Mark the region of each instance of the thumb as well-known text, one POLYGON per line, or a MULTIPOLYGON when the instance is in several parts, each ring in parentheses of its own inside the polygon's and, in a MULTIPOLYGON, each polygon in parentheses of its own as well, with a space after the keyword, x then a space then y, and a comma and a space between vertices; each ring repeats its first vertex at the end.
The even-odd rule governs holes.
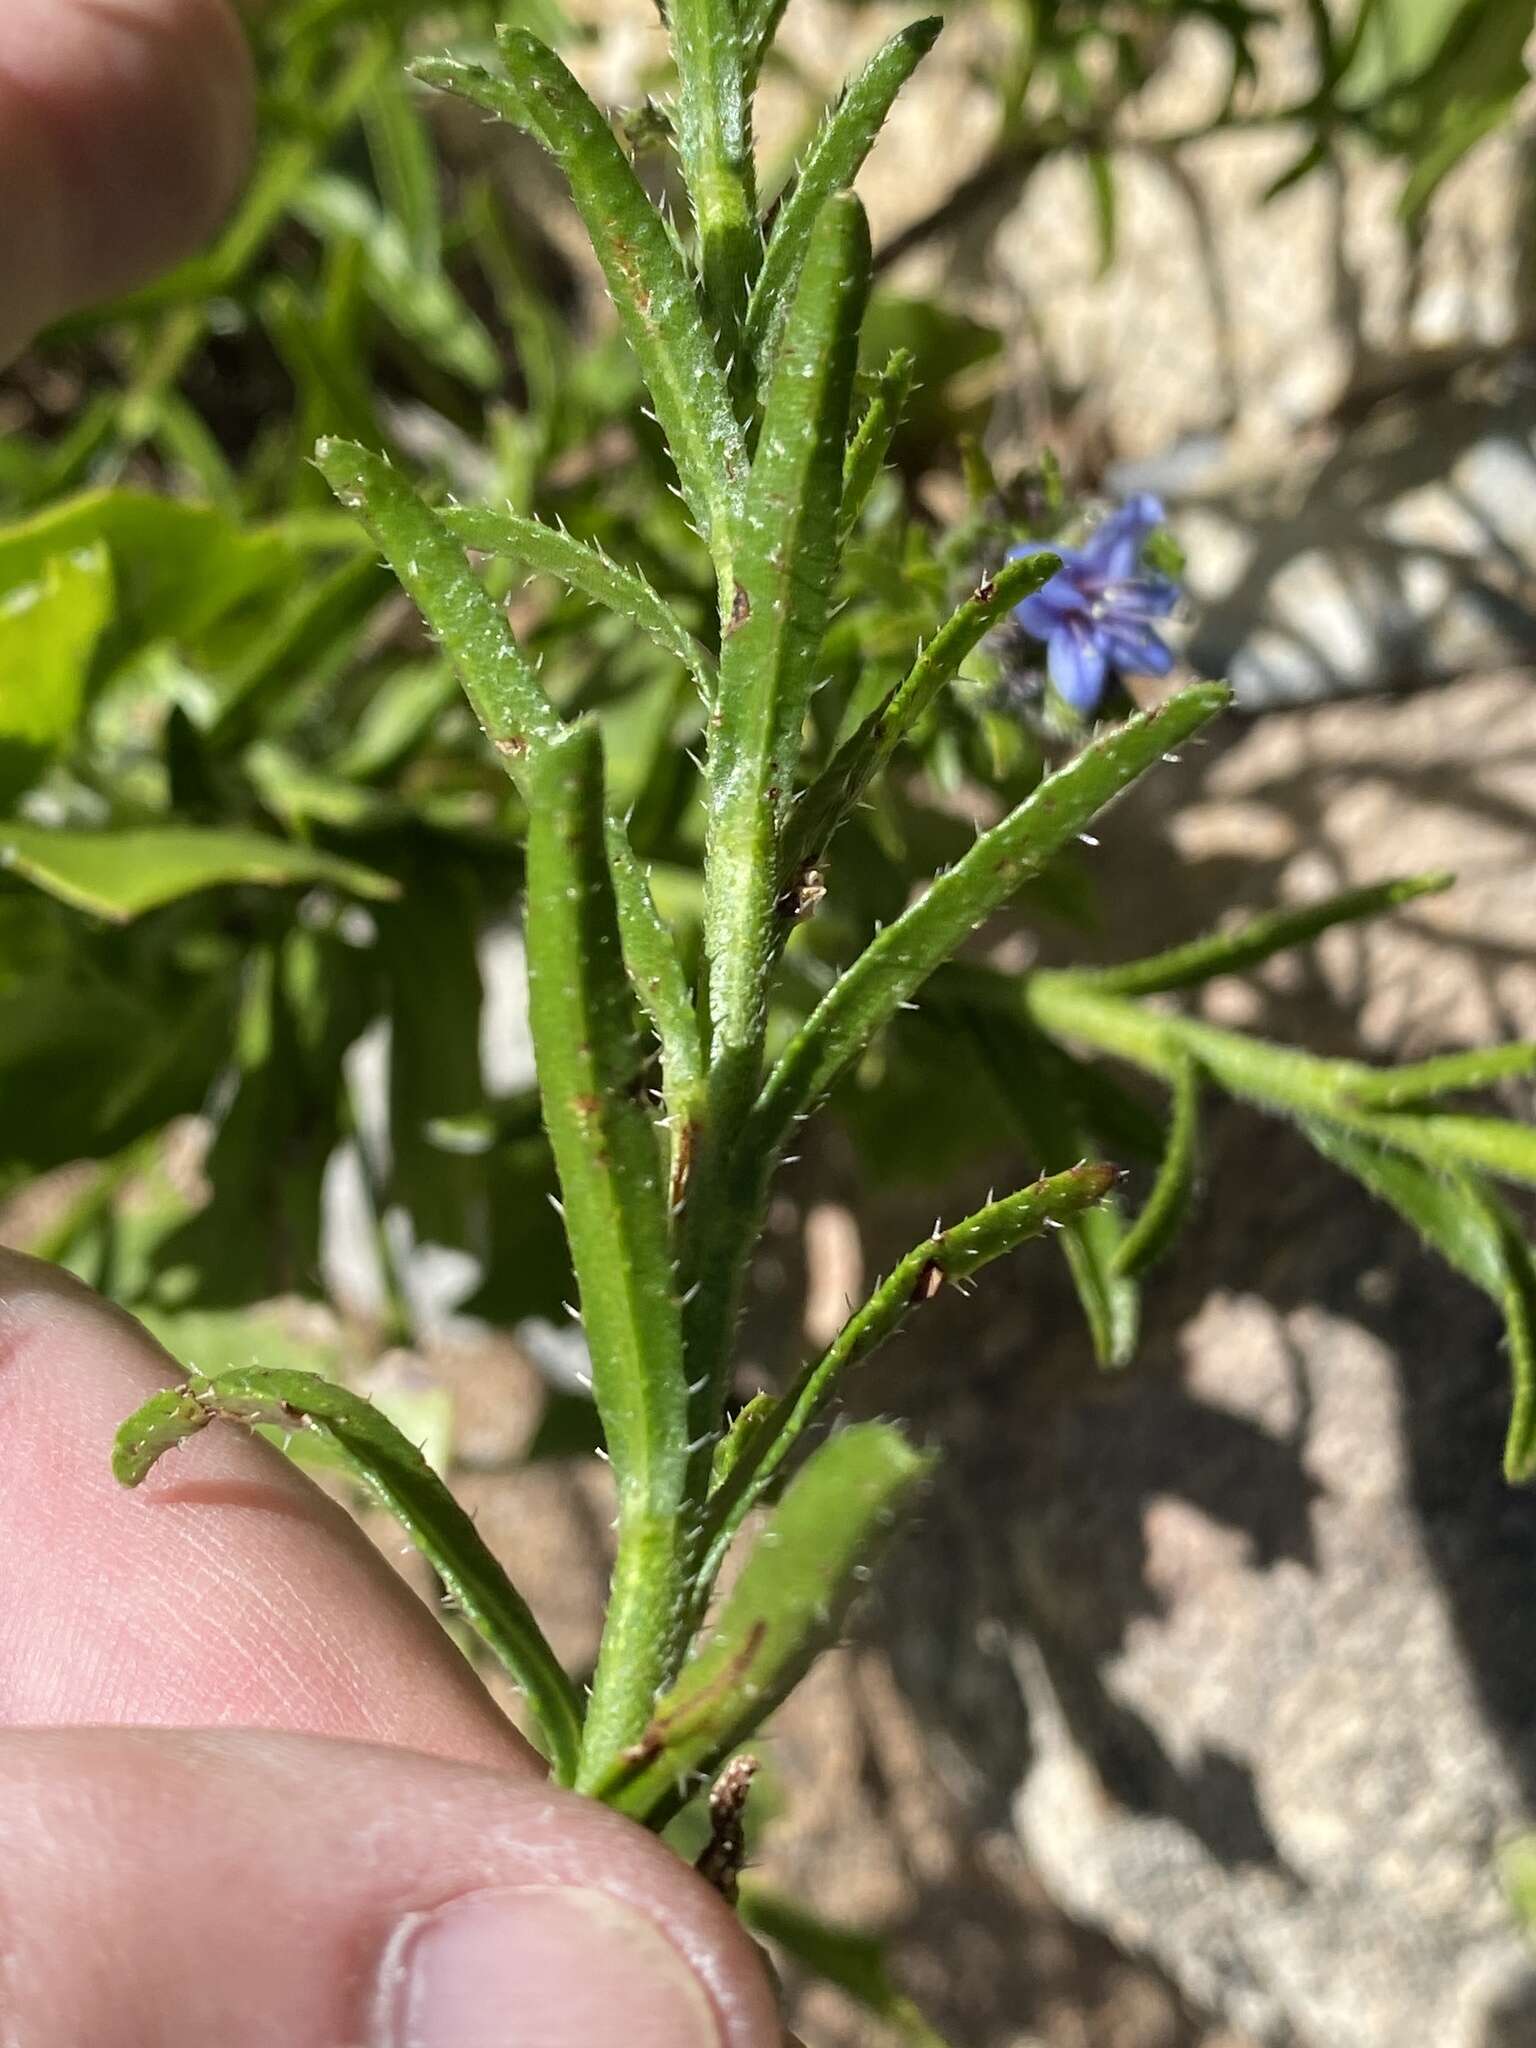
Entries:
POLYGON ((521 1776, 380 1747, 286 1734, 125 1729, 75 1729, 0 1733, 0 2005, 6 2036, 35 2048, 116 2048, 151 2040, 160 2048, 266 2048, 668 2048, 775 2048, 780 2039, 772 1997, 752 1947, 723 1903, 663 1846, 608 1810, 521 1776))
POLYGON ((251 149, 252 69, 235 11, 222 0, 0 0, 0 271, 6 286, 0 305, 0 363, 47 321, 141 283, 193 250, 214 230, 235 197, 251 149))

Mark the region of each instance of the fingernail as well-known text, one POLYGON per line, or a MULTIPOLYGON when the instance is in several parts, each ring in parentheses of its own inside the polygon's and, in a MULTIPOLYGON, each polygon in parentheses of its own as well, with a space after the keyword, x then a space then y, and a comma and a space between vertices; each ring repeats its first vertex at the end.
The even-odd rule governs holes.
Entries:
POLYGON ((405 1923, 390 1946, 382 1988, 384 2048, 622 2048, 721 2048, 721 2034, 712 2003, 700 1980, 652 1920, 609 1894, 574 1887, 536 1886, 475 1892, 405 1923))

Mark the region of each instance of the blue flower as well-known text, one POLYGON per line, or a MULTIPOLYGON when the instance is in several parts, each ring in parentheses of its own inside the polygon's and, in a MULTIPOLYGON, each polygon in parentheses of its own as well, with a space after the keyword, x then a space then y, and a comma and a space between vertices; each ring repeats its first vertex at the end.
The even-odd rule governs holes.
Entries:
MULTIPOLYGON (((1045 644, 1048 675, 1062 699, 1081 715, 1090 716, 1100 704, 1111 674, 1167 676, 1175 659, 1151 623, 1172 613, 1181 593, 1173 579, 1146 571, 1141 558, 1147 538, 1164 520, 1164 509, 1157 497, 1141 492, 1104 520, 1080 547, 1053 544, 1063 564, 1048 582, 1016 606, 1015 617, 1026 633, 1045 644)), ((1036 551, 1028 545, 1011 549, 1009 560, 1036 551)))

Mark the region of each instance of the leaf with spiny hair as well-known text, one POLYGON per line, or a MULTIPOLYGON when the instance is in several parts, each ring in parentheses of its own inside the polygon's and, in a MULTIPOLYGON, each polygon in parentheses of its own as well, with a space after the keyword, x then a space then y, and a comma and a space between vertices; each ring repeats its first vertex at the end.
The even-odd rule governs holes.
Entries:
POLYGON ((1490 1192, 1474 1173, 1438 1171, 1394 1148, 1317 1116, 1303 1119, 1299 1127, 1316 1150, 1407 1221, 1427 1245, 1492 1298, 1501 1299, 1504 1286, 1504 1262, 1487 1201, 1490 1192))
MULTIPOLYGON (((707 1181, 708 1200, 691 1200, 684 1241, 686 1278, 694 1289, 685 1321, 691 1371, 712 1392, 724 1383, 742 1259, 758 1225, 771 1173, 796 1123, 809 1115, 902 1007, 986 920, 1080 833, 1093 817, 1158 760, 1218 714, 1231 700, 1224 684, 1196 684, 1158 706, 1097 737, 986 834, 912 906, 879 933, 832 987, 788 1043, 741 1127, 738 1140, 707 1181)), ((1117 1311, 1101 1328, 1115 1358, 1127 1353, 1127 1318, 1117 1311)), ((1125 1301, 1124 1282, 1104 1295, 1107 1310, 1125 1301)), ((1086 1145, 1049 1162, 1063 1167, 1089 1151, 1086 1145)))
POLYGON ((792 1450, 835 1400, 845 1374, 893 1336, 912 1311, 997 1258, 1092 1208, 1111 1191, 1120 1170, 1107 1164, 1085 1164, 1041 1180, 991 1203, 947 1229, 941 1228, 910 1251, 850 1317, 825 1353, 806 1367, 786 1394, 753 1416, 751 1441, 718 1469, 704 1518, 700 1567, 694 1587, 695 1612, 706 1597, 732 1540, 792 1450))
POLYGON ((735 529, 747 468, 745 448, 693 287, 671 234, 642 188, 610 125, 559 58, 540 41, 522 30, 506 29, 497 40, 508 77, 452 58, 420 59, 413 68, 425 82, 457 93, 537 136, 563 169, 627 337, 636 354, 690 510, 714 558, 728 603, 735 529))
POLYGON ((1397 1067, 1367 1071, 1351 1084, 1350 1093, 1355 1104, 1366 1109, 1394 1109, 1454 1093, 1481 1091, 1508 1080, 1527 1078, 1536 1072, 1536 1041, 1515 1041, 1507 1044, 1444 1055, 1397 1067))
POLYGON ((840 530, 845 540, 857 524, 887 458, 891 443, 904 412, 913 383, 915 356, 903 347, 892 352, 850 442, 845 456, 840 530))
POLYGON ((809 1459, 768 1519, 699 1650, 659 1700, 639 1737, 590 1788, 600 1800, 658 1828, 781 1703, 824 1647, 835 1640, 842 1618, 901 1509, 930 1468, 930 1461, 888 1424, 866 1423, 839 1431, 809 1459))
POLYGON ((1252 918, 1230 931, 1209 936, 1136 961, 1104 968, 1079 970, 1082 980, 1110 994, 1136 995, 1173 990, 1195 985, 1221 974, 1239 973, 1288 949, 1304 944, 1337 925, 1375 917, 1426 895, 1440 893, 1452 886, 1454 877, 1441 871, 1348 890, 1313 903, 1252 918))
POLYGON ((780 888, 792 888, 796 877, 819 862, 838 827, 849 817, 902 742, 958 673, 963 662, 990 629, 1028 595, 1042 587, 1061 566, 1058 556, 1044 552, 1011 562, 982 582, 919 652, 908 674, 848 738, 796 804, 786 833, 780 888))
POLYGON ((1169 1012, 1154 1011, 1119 995, 1107 995, 1086 977, 1072 972, 1039 970, 1020 982, 1020 999, 1046 1032, 1085 1042, 1170 1080, 1182 1055, 1194 1056, 1210 1077, 1233 1094, 1293 1118, 1322 1116, 1378 1143, 1392 1146, 1443 1172, 1474 1167, 1496 1178, 1536 1186, 1536 1130, 1530 1125, 1486 1115, 1375 1110, 1359 1103, 1390 1071, 1353 1060, 1327 1059, 1169 1012))
POLYGON ((788 0, 739 0, 739 23, 745 89, 750 95, 755 89, 763 63, 772 44, 788 0))
POLYGON ((438 1575, 454 1602, 525 1693, 560 1783, 574 1783, 581 1732, 581 1709, 575 1688, 556 1659, 535 1619, 466 1514, 420 1452, 376 1406, 317 1375, 287 1369, 235 1369, 156 1394, 119 1428, 112 1468, 120 1483, 136 1488, 169 1450, 219 1418, 295 1431, 309 1427, 323 1434, 363 1485, 396 1516, 438 1575))
POLYGON ((1437 1170, 1389 1146, 1321 1118, 1307 1118, 1300 1127, 1321 1155, 1348 1172, 1368 1191, 1400 1214, 1429 1246, 1498 1304, 1504 1316, 1511 1371, 1512 1403, 1504 1456, 1505 1474, 1512 1484, 1536 1479, 1536 1279, 1532 1251, 1519 1224, 1494 1190, 1476 1172, 1437 1170))
POLYGON ((682 1524, 688 1454, 687 1396, 666 1197, 653 1122, 634 1090, 639 1064, 637 1004, 625 970, 605 819, 601 742, 596 727, 584 722, 529 763, 526 926, 530 1017, 544 1118, 559 1177, 566 1232, 578 1280, 596 1400, 614 1473, 618 1505, 617 1548, 606 1623, 584 1734, 578 1785, 588 1789, 620 1749, 638 1738, 656 1691, 674 1674, 683 1577, 682 1524))
POLYGON ((765 1432, 771 1425, 778 1403, 776 1397, 761 1391, 746 1402, 723 1432, 714 1450, 709 1490, 712 1494, 724 1485, 744 1459, 755 1456, 765 1432))
POLYGON ((903 27, 874 56, 828 114, 810 148, 794 186, 779 208, 747 312, 745 342, 762 375, 768 373, 791 307, 816 221, 830 197, 851 185, 869 153, 899 91, 938 36, 942 21, 934 16, 903 27))
POLYGON ((1152 1189, 1112 1258, 1113 1271, 1124 1278, 1139 1278, 1169 1251, 1186 1217, 1194 1191, 1198 1167, 1200 1072, 1194 1059, 1180 1059, 1174 1077, 1172 1108, 1164 1151, 1152 1189))
POLYGON ((515 782, 522 786, 528 760, 565 728, 514 639, 503 612, 470 568, 461 543, 404 477, 383 458, 354 443, 330 439, 320 442, 315 461, 341 503, 358 513, 453 664, 482 727, 515 782))
POLYGON ((1188 687, 1158 706, 1095 738, 1078 755, 1043 781, 1010 815, 988 831, 913 905, 880 933, 836 983, 790 1042, 768 1081, 751 1120, 747 1142, 769 1157, 786 1136, 794 1117, 814 1107, 896 1012, 990 915, 1004 904, 1124 789, 1228 706, 1230 694, 1222 684, 1204 683, 1188 687))
POLYGON ((444 524, 466 547, 513 562, 527 573, 551 575, 636 628, 689 670, 705 700, 712 703, 717 681, 716 661, 655 589, 637 572, 620 567, 599 549, 546 522, 490 507, 450 506, 439 514, 444 524))
POLYGON ((704 1116, 707 1078, 705 1057, 697 1013, 672 933, 661 918, 646 874, 634 852, 625 826, 615 818, 608 818, 606 832, 624 960, 632 986, 655 1031, 662 1058, 662 1091, 671 1130, 671 1205, 676 1205, 686 1184, 696 1138, 704 1116))

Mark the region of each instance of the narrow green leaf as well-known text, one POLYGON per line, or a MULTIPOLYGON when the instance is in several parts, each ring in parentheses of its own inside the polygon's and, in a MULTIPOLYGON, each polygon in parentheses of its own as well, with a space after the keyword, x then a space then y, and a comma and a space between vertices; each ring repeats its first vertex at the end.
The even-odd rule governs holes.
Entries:
POLYGON ((433 658, 407 663, 377 683, 330 766, 336 775, 355 783, 372 782, 389 774, 418 745, 444 711, 459 700, 460 687, 456 673, 448 662, 433 658))
POLYGON ((679 252, 659 215, 650 203, 606 121, 560 60, 532 35, 506 29, 498 42, 511 79, 448 58, 419 61, 415 71, 428 82, 459 93, 518 126, 532 129, 561 166, 587 228, 625 333, 634 349, 690 508, 711 551, 727 604, 732 585, 734 532, 747 470, 745 450, 720 367, 679 252))
POLYGON ((1536 1942, 1536 1831, 1526 1831, 1503 1843, 1498 1852, 1498 1861, 1500 1880, 1515 1916, 1528 1940, 1536 1942))
POLYGON ((1328 1060, 1171 1013, 1153 1012, 1119 996, 1107 996, 1083 976, 1039 970, 1020 984, 1021 999, 1034 1019, 1047 1032, 1083 1040, 1171 1080, 1181 1053, 1188 1053, 1229 1092, 1292 1117, 1322 1116, 1376 1142, 1392 1145, 1443 1171, 1472 1166, 1499 1178, 1536 1185, 1536 1128, 1488 1116, 1386 1112, 1358 1108, 1359 1090, 1370 1087, 1382 1071, 1357 1061, 1328 1060))
POLYGON ((469 568, 460 542, 389 462, 355 444, 327 439, 317 450, 316 462, 340 501, 359 514, 454 665, 484 731, 514 780, 522 782, 528 759, 562 732, 562 724, 512 636, 501 609, 469 568))
POLYGON ((749 94, 754 90, 764 61, 775 36, 788 0, 740 0, 740 32, 743 57, 744 85, 749 94))
POLYGON ((1055 555, 1043 553, 1009 563, 981 584, 920 651, 908 675, 854 732, 797 802, 786 835, 780 887, 788 889, 806 869, 818 864, 838 826, 850 815, 903 740, 954 679, 967 656, 1002 617, 1054 575, 1061 564, 1055 555))
POLYGON ((560 1783, 573 1782, 582 1725, 577 1695, 529 1610, 467 1515, 418 1451, 376 1407, 326 1380, 306 1372, 250 1368, 223 1373, 211 1380, 197 1376, 185 1387, 156 1395, 119 1429, 114 1448, 113 1471, 122 1485, 137 1487, 164 1453, 217 1418, 295 1430, 308 1426, 323 1432, 345 1455, 360 1481, 398 1518, 465 1615, 527 1695, 560 1783))
MULTIPOLYGON (((716 1394, 724 1378, 736 1299, 734 1280, 757 1225, 769 1176, 797 1121, 807 1116, 894 1015, 982 923, 1080 832, 1104 806, 1169 750, 1213 718, 1231 699, 1222 684, 1199 684, 1093 741, 972 847, 956 866, 936 879, 924 896, 871 942, 790 1041, 746 1119, 733 1151, 689 1192, 684 1245, 684 1269, 692 1294, 687 1313, 687 1345, 692 1375, 716 1394)), ((1128 1282, 1093 1290, 1103 1312, 1095 1326, 1110 1359, 1126 1356, 1134 1337, 1128 1282)), ((1067 1251, 1076 1271, 1092 1254, 1095 1272, 1113 1255, 1116 1220, 1108 1204, 1068 1233, 1067 1251)), ((1065 1168, 1087 1152, 1086 1144, 1047 1162, 1065 1168)))
POLYGON ((528 762, 527 931, 530 1012, 544 1116, 557 1166, 599 1409, 614 1471, 619 1511, 617 1550, 608 1614, 590 1705, 579 1783, 589 1790, 621 1749, 640 1738, 657 1691, 675 1670, 682 1581, 682 1513, 688 1460, 687 1393, 666 1200, 654 1127, 634 1091, 639 1066, 638 1015, 622 958, 619 922, 606 844, 601 744, 595 727, 581 724, 528 762))
POLYGON ((1405 1218, 1431 1248, 1488 1294, 1503 1311, 1510 1362, 1512 1396, 1504 1459, 1505 1475, 1512 1485, 1536 1479, 1536 1260, 1519 1224, 1495 1192, 1470 1173, 1441 1174, 1404 1155, 1315 1118, 1302 1126, 1316 1148, 1405 1218))
POLYGON ((861 2007, 893 2029, 905 2048, 946 2048, 946 2043, 931 2027, 913 2001, 899 1989, 889 1969, 886 1939, 822 1920, 792 1900, 753 1881, 742 1886, 739 1904, 742 1919, 755 1934, 777 1945, 803 1969, 842 1990, 861 2007))
POLYGON ((219 885, 244 884, 277 887, 325 884, 364 898, 387 899, 397 888, 387 876, 309 845, 248 832, 175 827, 96 831, 48 828, 14 821, 0 824, 0 870, 29 882, 65 903, 122 924, 166 903, 219 885))
POLYGON ((1114 1254, 1113 1269, 1117 1275, 1137 1279, 1167 1253, 1184 1222, 1193 1195, 1198 1166, 1200 1073, 1193 1059, 1180 1059, 1175 1078, 1172 1110, 1165 1149, 1154 1185, 1145 1204, 1114 1254))
POLYGON ((1524 1041, 1436 1057, 1405 1066, 1371 1071, 1351 1085, 1352 1099, 1362 1108, 1394 1109, 1447 1094, 1486 1089, 1506 1080, 1527 1077, 1536 1071, 1536 1042, 1524 1041))
POLYGON ((672 1200, 680 1196, 704 1114, 706 1097, 706 1065, 697 1012, 672 933, 661 918, 648 881, 622 824, 610 818, 607 823, 607 843, 625 965, 634 989, 655 1030, 662 1056, 663 1093, 670 1132, 672 1200))
POLYGON ((1514 1217, 1497 1201, 1492 1204, 1504 1265, 1504 1282, 1501 1299, 1505 1319, 1512 1383, 1512 1402, 1504 1454, 1504 1473, 1510 1484, 1524 1484, 1536 1479, 1536 1257, 1514 1217))
POLYGON ((636 1740, 591 1788, 605 1802, 656 1827, 677 1810, 700 1782, 775 1710, 835 1633, 875 1550, 894 1524, 897 1512, 929 1469, 929 1461, 888 1424, 862 1424, 834 1435, 803 1468, 766 1525, 711 1628, 706 1645, 657 1703, 636 1740))
POLYGON ((618 566, 596 548, 540 521, 489 507, 454 507, 444 510, 442 521, 465 546, 510 560, 528 573, 552 575, 609 611, 626 620, 689 670, 706 702, 713 702, 717 679, 716 662, 663 599, 640 574, 618 566))
POLYGON ((1438 1172, 1405 1153, 1322 1118, 1304 1118, 1300 1127, 1316 1150, 1404 1218, 1428 1246, 1495 1300, 1502 1300, 1505 1282, 1505 1263, 1489 1210, 1473 1175, 1438 1172))
POLYGON ((295 588, 274 603, 271 618, 245 636, 236 661, 220 676, 218 706, 206 725, 205 738, 210 749, 237 747, 261 729, 278 702, 291 709, 295 692, 333 677, 338 661, 352 655, 365 623, 393 587, 389 573, 364 542, 357 553, 326 573, 299 579, 295 588))
POLYGON ((1428 1158, 1473 1165, 1498 1178, 1536 1186, 1536 1127, 1494 1117, 1446 1112, 1419 1115, 1396 1112, 1373 1114, 1362 1121, 1386 1141, 1400 1143, 1428 1158))
POLYGON ((387 213, 397 220, 413 263, 423 270, 440 270, 443 258, 443 229, 437 152, 432 134, 403 76, 388 71, 370 90, 362 107, 363 123, 375 177, 387 213))
POLYGON ((746 306, 748 289, 761 255, 750 113, 735 0, 669 0, 667 15, 679 79, 678 152, 695 219, 705 302, 724 356, 732 353, 746 306))
POLYGON ((778 1405, 776 1397, 760 1391, 743 1406, 720 1437, 714 1451, 710 1484, 712 1493, 724 1486, 738 1466, 749 1457, 755 1458, 778 1405))
POLYGON ((887 458, 893 437, 901 419, 911 390, 915 369, 915 358, 910 350, 899 348, 892 352, 868 405, 850 441, 845 459, 840 525, 841 534, 845 540, 857 524, 887 458))
POLYGON ((1113 265, 1117 242, 1117 197, 1112 159, 1106 150, 1088 149, 1083 159, 1093 205, 1098 241, 1098 276, 1104 277, 1113 265))
POLYGON ((1220 974, 1239 973, 1287 949, 1307 943, 1334 926, 1377 916, 1426 895, 1440 893, 1452 886, 1455 877, 1438 872, 1357 888, 1296 908, 1261 915, 1228 932, 1214 934, 1158 954, 1118 966, 1080 971, 1080 978, 1099 990, 1122 995, 1138 995, 1193 986, 1220 974))
POLYGON ((1231 701, 1224 685, 1197 684, 1096 739, 1043 783, 1001 823, 983 835, 951 870, 937 878, 923 897, 878 936, 832 988, 788 1046, 770 1078, 751 1122, 751 1140, 766 1152, 777 1150, 794 1117, 812 1108, 894 1013, 990 914, 1082 831, 1100 810, 1159 759, 1214 718, 1231 701))
POLYGON ((432 362, 484 394, 498 390, 504 370, 499 351, 490 334, 440 265, 423 261, 413 249, 403 225, 380 210, 370 193, 354 181, 329 172, 309 178, 293 203, 296 217, 323 242, 350 236, 361 250, 363 282, 370 298, 390 322, 432 362))
POLYGON ((1046 1178, 994 1202, 947 1229, 940 1229, 909 1252, 847 1321, 828 1350, 804 1369, 792 1387, 750 1424, 751 1442, 738 1445, 718 1472, 705 1517, 694 1603, 706 1598, 730 1542, 792 1449, 835 1399, 844 1375, 895 1334, 911 1311, 1023 1243, 1076 1218, 1103 1200, 1119 1177, 1117 1167, 1086 1164, 1046 1178))
POLYGON ((868 226, 859 200, 846 193, 828 202, 817 224, 784 344, 770 379, 742 525, 734 601, 722 652, 720 698, 710 747, 706 934, 716 1054, 756 1052, 763 1030, 767 965, 777 946, 780 838, 793 797, 802 739, 837 563, 837 513, 858 338, 870 278, 868 226))
POLYGON ((20 585, 0 594, 0 805, 6 805, 27 789, 72 742, 83 710, 94 654, 114 610, 114 579, 107 549, 98 543, 78 552, 49 558, 37 582, 20 585))
POLYGON ((852 82, 818 131, 794 187, 780 207, 747 312, 746 344, 762 375, 767 376, 787 321, 816 222, 830 197, 851 185, 873 145, 899 91, 938 36, 943 21, 934 16, 898 30, 852 82))

